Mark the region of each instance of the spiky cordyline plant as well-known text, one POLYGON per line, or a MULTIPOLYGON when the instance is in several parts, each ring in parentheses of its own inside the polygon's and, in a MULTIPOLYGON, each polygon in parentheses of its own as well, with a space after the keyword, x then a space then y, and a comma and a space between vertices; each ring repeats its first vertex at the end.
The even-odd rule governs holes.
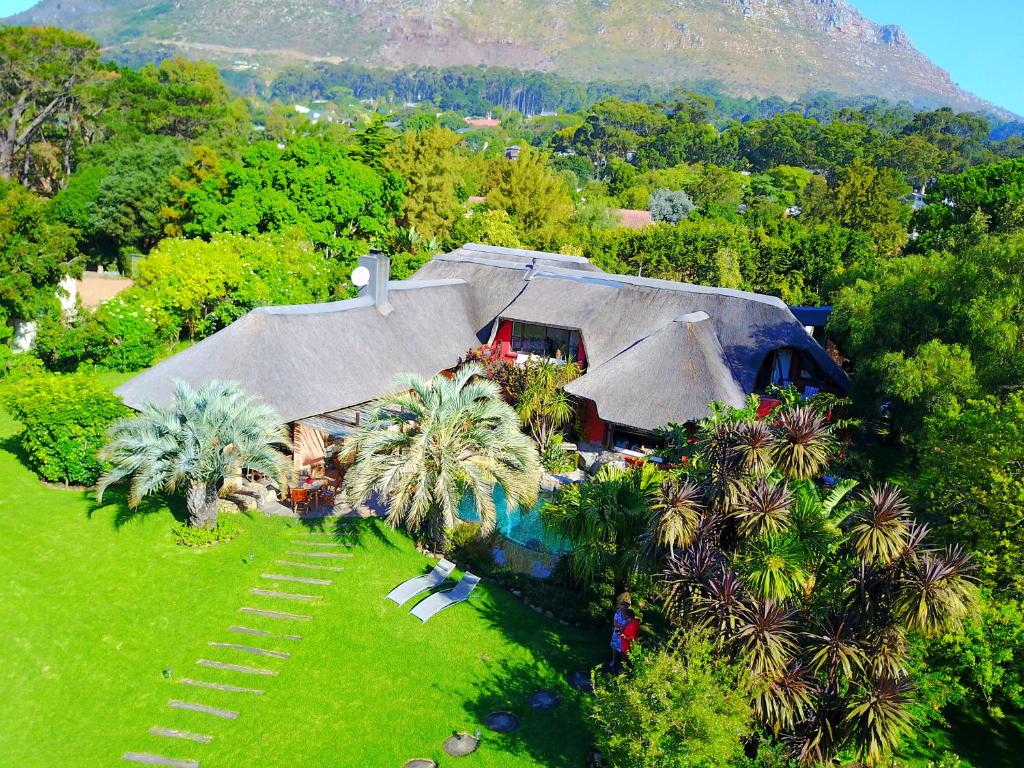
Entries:
POLYGON ((666 569, 662 574, 662 579, 665 589, 665 601, 666 611, 677 623, 685 623, 690 619, 696 602, 711 580, 722 569, 722 558, 719 552, 712 550, 705 542, 700 542, 676 555, 670 557, 666 569))
POLYGON ((802 720, 813 709, 816 687, 814 681, 807 675, 802 662, 792 660, 783 670, 763 681, 754 701, 754 708, 761 721, 768 725, 777 736, 782 729, 793 727, 794 723, 802 720))
POLYGON ((901 583, 898 608, 905 623, 927 635, 933 635, 953 623, 957 623, 970 612, 976 602, 976 590, 969 575, 970 567, 969 558, 959 546, 949 546, 939 558, 928 553, 909 561, 906 574, 901 583))
POLYGON ((659 546, 668 548, 670 556, 674 556, 676 548, 683 548, 692 544, 697 534, 701 519, 705 512, 702 491, 692 480, 679 481, 668 478, 662 485, 661 497, 652 506, 652 527, 655 543, 659 546))
POLYGON ((866 658, 863 650, 858 644, 855 617, 839 612, 833 612, 814 630, 805 634, 806 652, 816 673, 824 671, 830 685, 836 686, 840 678, 850 680, 865 667, 866 658))
POLYGON ((832 428, 825 416, 809 406, 803 406, 782 411, 778 416, 774 449, 775 465, 787 478, 805 480, 819 476, 827 466, 835 448, 832 428))
POLYGON ((776 483, 764 478, 759 478, 741 489, 732 513, 739 519, 739 532, 744 536, 755 536, 779 534, 787 530, 790 520, 790 508, 794 500, 786 483, 776 483))
POLYGON ((734 636, 734 642, 742 655, 746 658, 753 673, 765 679, 780 673, 797 651, 797 638, 793 612, 775 601, 770 599, 756 602, 743 608, 741 623, 734 636))
POLYGON ((694 616, 697 623, 711 630, 718 641, 723 642, 735 636, 746 615, 747 604, 742 584, 737 576, 732 571, 721 569, 704 582, 702 589, 698 590, 693 603, 694 616))
POLYGON ((907 679, 884 676, 856 685, 852 702, 845 719, 847 726, 853 730, 853 741, 858 754, 868 765, 876 765, 895 749, 903 735, 910 731, 913 721, 907 706, 910 702, 911 685, 907 679))
POLYGON ((105 490, 112 484, 130 478, 129 505, 136 508, 145 496, 158 491, 173 493, 185 489, 190 525, 211 528, 216 524, 219 492, 226 479, 239 476, 245 467, 279 479, 290 464, 279 449, 289 447, 290 441, 285 427, 274 410, 243 391, 235 382, 210 381, 194 391, 186 382, 176 380, 171 404, 166 407, 148 402, 138 415, 118 421, 108 430, 108 442, 99 455, 112 466, 97 483, 97 500, 101 502, 105 490))
POLYGON ((500 486, 511 506, 531 507, 538 494, 541 467, 534 442, 520 430, 518 414, 503 400, 497 384, 482 377, 479 364, 464 365, 451 379, 441 374, 427 379, 410 373, 395 380, 396 392, 373 402, 368 420, 346 441, 344 453, 353 463, 345 477, 345 490, 350 500, 361 504, 376 492, 387 502, 387 520, 393 527, 403 523, 438 545, 445 544, 447 531, 455 526, 460 502, 465 493, 471 493, 485 534, 495 526, 494 486, 500 486))
POLYGON ((860 496, 863 508, 856 514, 851 532, 854 538, 854 546, 858 555, 870 563, 885 565, 894 561, 906 550, 910 532, 910 507, 905 497, 897 486, 886 483, 881 486, 870 488, 860 496))
POLYGON ((768 474, 772 470, 774 463, 775 438, 769 425, 763 421, 744 421, 735 426, 734 450, 739 462, 739 468, 744 472, 754 477, 761 477, 768 474))

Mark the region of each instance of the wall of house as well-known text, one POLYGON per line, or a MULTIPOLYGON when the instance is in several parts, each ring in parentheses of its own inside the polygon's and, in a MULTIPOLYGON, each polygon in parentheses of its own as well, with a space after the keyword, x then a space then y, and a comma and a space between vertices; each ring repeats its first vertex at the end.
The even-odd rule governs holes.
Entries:
POLYGON ((584 399, 581 401, 582 413, 582 438, 584 442, 598 443, 604 446, 607 436, 607 426, 604 421, 600 418, 595 403, 590 400, 584 399))
POLYGON ((512 335, 512 321, 508 320, 501 320, 495 335, 495 342, 507 342, 511 345, 512 335))

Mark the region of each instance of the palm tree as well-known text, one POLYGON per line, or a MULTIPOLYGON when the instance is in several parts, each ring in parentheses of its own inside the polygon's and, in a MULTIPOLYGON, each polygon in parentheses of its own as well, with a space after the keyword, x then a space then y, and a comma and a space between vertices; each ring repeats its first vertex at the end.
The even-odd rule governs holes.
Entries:
POLYGON ((108 430, 108 442, 99 455, 112 466, 98 481, 96 492, 99 502, 110 485, 130 478, 129 505, 134 508, 149 494, 160 491, 175 493, 184 488, 190 525, 211 528, 216 524, 219 492, 226 479, 239 476, 244 468, 279 478, 289 467, 288 458, 279 450, 290 446, 287 430, 274 410, 243 391, 235 382, 210 381, 195 391, 181 380, 175 381, 173 401, 167 408, 148 402, 137 416, 118 421, 108 430))
POLYGON ((538 444, 542 455, 547 452, 558 430, 570 422, 575 412, 574 404, 564 389, 565 385, 579 377, 582 368, 574 361, 557 362, 547 359, 529 361, 523 370, 523 387, 516 399, 516 408, 520 418, 538 444))
POLYGON ((483 369, 475 363, 463 366, 452 378, 439 374, 427 380, 412 373, 397 378, 395 393, 378 398, 371 406, 369 419, 346 441, 344 455, 354 461, 345 478, 345 490, 351 501, 362 504, 375 493, 387 500, 387 520, 393 527, 403 523, 438 547, 445 545, 448 531, 456 525, 459 505, 466 492, 472 496, 485 534, 493 529, 496 519, 493 493, 496 485, 504 491, 509 506, 532 507, 538 494, 541 468, 535 445, 521 430, 516 412, 502 399, 499 386, 482 377, 483 369))
POLYGON ((630 575, 647 560, 650 550, 645 544, 648 540, 652 506, 656 503, 661 490, 662 477, 654 465, 646 463, 634 468, 623 470, 607 465, 601 468, 592 480, 562 487, 556 496, 541 509, 541 519, 547 528, 573 545, 568 557, 573 576, 583 584, 591 584, 607 567, 613 571, 615 595, 625 591, 630 575))
POLYGON ((805 480, 819 476, 827 466, 835 447, 833 429, 826 416, 811 406, 802 406, 782 411, 778 417, 774 448, 776 465, 787 478, 805 480))

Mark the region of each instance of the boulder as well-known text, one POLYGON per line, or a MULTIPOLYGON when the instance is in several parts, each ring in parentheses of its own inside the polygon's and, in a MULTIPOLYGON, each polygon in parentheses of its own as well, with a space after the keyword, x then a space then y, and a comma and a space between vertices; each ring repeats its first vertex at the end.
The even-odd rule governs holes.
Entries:
POLYGON ((596 474, 603 466, 609 465, 619 469, 626 469, 627 466, 624 455, 614 451, 603 451, 588 469, 588 473, 592 475, 596 474))
POLYGON ((542 491, 551 493, 558 490, 561 486, 569 484, 582 482, 584 475, 582 470, 578 469, 571 472, 554 474, 545 473, 542 477, 540 486, 542 491))

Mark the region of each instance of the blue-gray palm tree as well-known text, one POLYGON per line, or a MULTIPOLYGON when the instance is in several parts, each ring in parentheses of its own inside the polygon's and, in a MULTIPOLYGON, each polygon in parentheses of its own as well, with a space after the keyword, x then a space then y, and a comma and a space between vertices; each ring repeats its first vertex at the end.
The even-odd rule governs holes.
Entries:
POLYGON ((111 465, 97 483, 97 500, 102 501, 103 493, 111 485, 130 478, 129 505, 135 508, 147 494, 185 492, 190 525, 212 528, 216 524, 219 492, 226 478, 239 476, 243 469, 252 469, 273 477, 280 477, 290 465, 282 450, 290 446, 287 430, 273 408, 260 402, 232 382, 210 381, 195 391, 181 380, 175 381, 173 401, 167 407, 148 402, 138 415, 118 421, 108 430, 108 441, 99 456, 111 465))
POLYGON ((456 525, 460 500, 468 492, 474 500, 484 534, 495 527, 494 487, 503 489, 509 506, 531 507, 536 500, 542 471, 535 443, 521 431, 516 411, 502 399, 499 385, 483 377, 482 367, 470 363, 450 378, 442 374, 426 379, 414 374, 401 375, 395 382, 396 391, 373 402, 367 422, 346 440, 345 455, 354 462, 345 477, 345 492, 352 503, 363 503, 376 493, 386 500, 388 522, 394 526, 404 524, 436 545, 444 545, 448 531, 456 525))

